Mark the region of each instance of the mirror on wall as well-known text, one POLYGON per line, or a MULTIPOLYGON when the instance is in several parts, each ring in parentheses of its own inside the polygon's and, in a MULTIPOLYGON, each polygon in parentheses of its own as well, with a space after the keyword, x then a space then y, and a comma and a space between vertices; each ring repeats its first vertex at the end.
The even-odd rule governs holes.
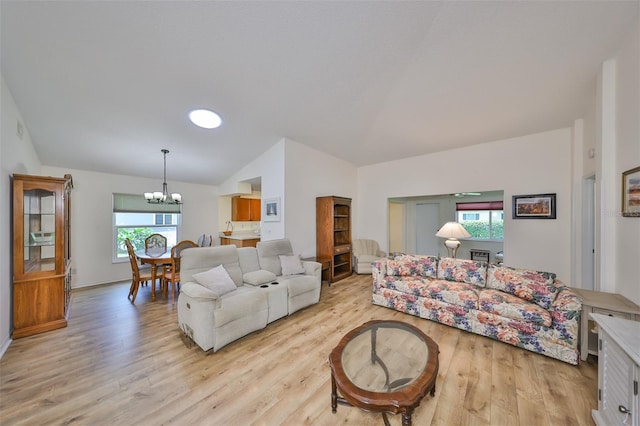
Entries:
POLYGON ((436 232, 447 222, 454 221, 461 223, 473 238, 463 239, 456 257, 469 259, 473 258, 482 260, 485 255, 491 263, 502 261, 504 234, 504 190, 494 191, 471 192, 405 197, 388 198, 389 236, 389 252, 445 256, 449 255, 443 239, 435 236, 436 232))

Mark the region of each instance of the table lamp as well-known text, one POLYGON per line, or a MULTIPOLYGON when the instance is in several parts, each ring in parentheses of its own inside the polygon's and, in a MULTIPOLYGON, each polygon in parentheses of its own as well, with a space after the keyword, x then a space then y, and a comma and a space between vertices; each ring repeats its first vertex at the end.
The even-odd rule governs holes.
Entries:
POLYGON ((444 244, 448 251, 449 257, 455 258, 459 247, 462 243, 457 238, 470 238, 471 236, 468 232, 459 222, 448 222, 441 227, 435 235, 441 238, 446 238, 444 244))

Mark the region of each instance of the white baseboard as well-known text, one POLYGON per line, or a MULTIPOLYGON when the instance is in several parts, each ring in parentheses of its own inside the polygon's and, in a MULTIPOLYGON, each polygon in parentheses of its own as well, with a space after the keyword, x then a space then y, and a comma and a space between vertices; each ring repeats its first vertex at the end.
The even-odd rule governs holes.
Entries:
POLYGON ((0 347, 0 359, 3 357, 6 351, 12 342, 12 338, 8 337, 7 338, 2 344, 0 347))

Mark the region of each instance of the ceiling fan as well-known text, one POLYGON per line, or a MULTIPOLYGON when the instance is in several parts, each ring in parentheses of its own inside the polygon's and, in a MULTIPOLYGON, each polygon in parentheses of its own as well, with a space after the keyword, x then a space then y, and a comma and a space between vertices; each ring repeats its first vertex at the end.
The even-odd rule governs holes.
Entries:
POLYGON ((474 196, 478 196, 482 195, 481 193, 477 192, 463 192, 459 193, 451 194, 455 197, 474 196))

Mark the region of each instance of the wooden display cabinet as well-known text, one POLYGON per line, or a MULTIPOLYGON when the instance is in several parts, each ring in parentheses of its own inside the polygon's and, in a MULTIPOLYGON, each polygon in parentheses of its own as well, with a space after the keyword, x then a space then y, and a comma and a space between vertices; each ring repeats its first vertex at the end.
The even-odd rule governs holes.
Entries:
POLYGON ((316 258, 331 258, 330 277, 330 282, 334 282, 352 275, 352 251, 351 228, 351 198, 328 196, 326 197, 318 197, 316 200, 316 258))
POLYGON ((59 328, 66 327, 71 287, 70 274, 71 270, 70 253, 70 193, 72 186, 72 179, 69 174, 62 178, 56 178, 13 174, 13 251, 12 255, 13 267, 13 338, 23 337, 59 328))

